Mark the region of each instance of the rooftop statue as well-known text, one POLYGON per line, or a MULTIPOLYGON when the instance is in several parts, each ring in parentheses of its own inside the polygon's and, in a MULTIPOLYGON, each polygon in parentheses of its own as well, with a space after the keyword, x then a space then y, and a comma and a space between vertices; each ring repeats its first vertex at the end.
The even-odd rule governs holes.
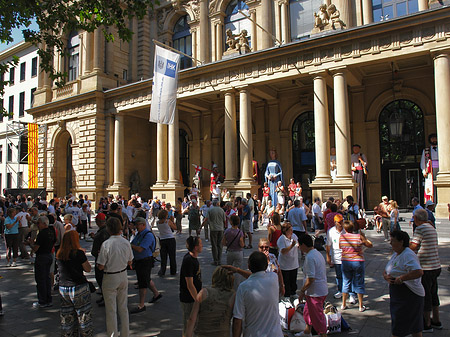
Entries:
POLYGON ((334 4, 327 5, 322 3, 319 8, 319 13, 314 12, 314 27, 310 34, 320 33, 321 32, 331 30, 335 30, 340 27, 340 29, 345 29, 346 25, 340 17, 340 12, 334 4))

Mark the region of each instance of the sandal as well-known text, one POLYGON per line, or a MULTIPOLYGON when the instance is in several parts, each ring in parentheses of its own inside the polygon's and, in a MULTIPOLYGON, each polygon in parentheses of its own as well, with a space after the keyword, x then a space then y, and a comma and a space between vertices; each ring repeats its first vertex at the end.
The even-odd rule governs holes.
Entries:
POLYGON ((364 311, 368 310, 368 307, 367 307, 363 305, 363 306, 359 308, 360 313, 361 312, 365 312, 364 311))
POLYGON ((345 306, 341 305, 340 309, 341 307, 341 310, 345 310, 349 308, 348 307, 347 305, 345 306))

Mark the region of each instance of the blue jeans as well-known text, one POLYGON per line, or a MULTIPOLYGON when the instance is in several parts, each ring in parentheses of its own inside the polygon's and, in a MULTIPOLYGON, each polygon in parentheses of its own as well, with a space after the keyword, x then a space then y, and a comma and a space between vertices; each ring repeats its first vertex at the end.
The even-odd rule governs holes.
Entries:
MULTIPOLYGON (((343 277, 342 268, 342 264, 335 264, 334 266, 336 274, 336 282, 338 289, 338 291, 342 293, 343 283, 343 277)), ((356 297, 356 295, 352 290, 351 284, 349 294, 352 296, 356 297)))
POLYGON ((364 279, 365 269, 365 265, 364 261, 342 261, 343 283, 342 293, 349 293, 351 289, 358 294, 365 294, 365 284, 364 279))
POLYGON ((35 271, 35 278, 37 290, 37 295, 39 304, 48 304, 52 303, 51 291, 51 287, 50 268, 52 264, 53 260, 52 254, 40 254, 36 256, 34 267, 35 271))
POLYGON ((390 232, 394 232, 392 231, 396 230, 400 231, 401 229, 400 224, 398 222, 396 223, 392 221, 390 221, 390 232))

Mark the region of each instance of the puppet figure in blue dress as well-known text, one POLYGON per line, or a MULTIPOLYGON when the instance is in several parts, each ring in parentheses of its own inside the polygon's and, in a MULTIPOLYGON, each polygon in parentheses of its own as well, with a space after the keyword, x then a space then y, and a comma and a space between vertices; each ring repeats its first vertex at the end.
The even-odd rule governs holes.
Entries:
POLYGON ((267 167, 265 173, 265 180, 268 184, 270 188, 270 196, 272 200, 272 205, 277 205, 277 197, 276 188, 278 181, 283 181, 283 177, 281 163, 277 159, 277 153, 275 148, 271 148, 269 152, 270 161, 267 163, 267 167))

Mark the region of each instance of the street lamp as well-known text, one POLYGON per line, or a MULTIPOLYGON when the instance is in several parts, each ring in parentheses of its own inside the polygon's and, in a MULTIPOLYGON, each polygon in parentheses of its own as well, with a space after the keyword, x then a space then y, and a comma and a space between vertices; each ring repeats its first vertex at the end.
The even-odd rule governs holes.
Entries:
POLYGON ((398 111, 400 112, 395 112, 390 116, 389 121, 389 127, 391 136, 396 137, 401 137, 403 132, 404 121, 404 117, 401 114, 401 110, 398 111))

